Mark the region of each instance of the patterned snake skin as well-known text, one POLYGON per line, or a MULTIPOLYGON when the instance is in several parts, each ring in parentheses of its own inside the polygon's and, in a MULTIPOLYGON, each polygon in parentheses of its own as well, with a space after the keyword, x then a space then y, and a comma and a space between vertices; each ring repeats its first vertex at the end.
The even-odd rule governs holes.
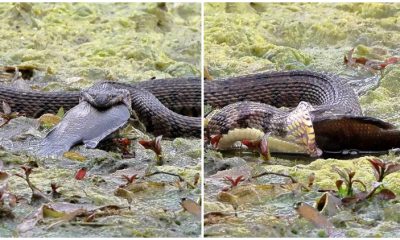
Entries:
MULTIPOLYGON (((200 137, 201 131, 201 119, 198 117, 185 116, 180 114, 199 116, 201 111, 201 83, 199 78, 178 78, 174 79, 163 79, 151 80, 134 84, 130 84, 114 82, 107 82, 116 88, 123 88, 130 91, 132 100, 132 107, 136 112, 142 123, 146 126, 146 130, 156 135, 163 135, 166 137, 200 137)), ((31 117, 38 117, 44 113, 56 113, 61 106, 67 111, 79 103, 80 92, 48 92, 26 91, 4 86, 0 86, 0 101, 4 101, 10 105, 12 110, 31 117)))
MULTIPOLYGON (((276 130, 282 132, 284 128, 277 122, 271 126, 272 117, 278 119, 287 116, 290 112, 274 108, 283 107, 294 108, 302 101, 308 102, 312 104, 318 116, 323 116, 328 113, 348 114, 354 116, 361 116, 361 111, 356 94, 337 77, 306 71, 292 71, 288 72, 272 72, 235 77, 216 81, 206 81, 204 87, 205 103, 218 108, 240 101, 250 101, 259 102, 273 106, 254 113, 255 107, 251 105, 239 104, 231 106, 234 112, 229 115, 222 112, 207 125, 212 133, 225 133, 230 129, 248 124, 239 120, 245 115, 252 115, 251 121, 276 130)), ((128 89, 132 97, 132 107, 136 112, 148 131, 156 135, 162 134, 167 137, 190 136, 200 137, 201 127, 201 118, 185 116, 180 114, 199 116, 201 111, 201 89, 200 78, 176 78, 151 80, 133 84, 110 82, 114 87, 128 89)), ((78 104, 80 92, 48 92, 24 91, 0 85, 0 101, 5 101, 11 106, 12 110, 33 117, 37 117, 46 112, 55 113, 61 107, 67 110, 78 104)))
MULTIPOLYGON (((222 108, 208 118, 206 133, 211 142, 215 141, 217 149, 224 149, 240 138, 254 136, 253 129, 257 129, 265 133, 269 133, 273 136, 303 145, 311 156, 320 155, 321 150, 338 151, 360 147, 364 150, 376 149, 374 145, 365 143, 364 139, 370 142, 375 142, 378 134, 386 143, 390 136, 376 124, 377 120, 371 121, 363 116, 356 93, 343 80, 336 76, 307 71, 290 71, 286 72, 271 72, 235 77, 205 83, 205 103, 215 108, 222 108), (333 145, 331 139, 336 139, 333 145), (244 132, 237 129, 249 130, 244 132), (336 129, 342 129, 341 133, 336 129), (359 141, 362 145, 357 145, 359 141)), ((396 145, 391 143, 386 148, 396 145)))
POLYGON ((232 129, 240 127, 245 127, 253 125, 259 125, 263 126, 264 130, 268 131, 272 128, 277 131, 282 130, 282 126, 278 126, 280 121, 277 119, 284 119, 291 111, 285 111, 277 108, 284 107, 292 109, 298 106, 301 101, 310 103, 314 108, 313 114, 319 117, 330 114, 345 114, 360 117, 362 114, 356 93, 338 77, 307 71, 290 71, 288 72, 272 72, 235 77, 218 81, 208 82, 205 86, 205 104, 208 104, 216 108, 220 108, 232 103, 240 101, 251 101, 254 103, 238 103, 231 106, 216 114, 209 123, 208 127, 211 133, 218 134, 224 134, 232 129), (271 126, 271 121, 277 123, 271 126))

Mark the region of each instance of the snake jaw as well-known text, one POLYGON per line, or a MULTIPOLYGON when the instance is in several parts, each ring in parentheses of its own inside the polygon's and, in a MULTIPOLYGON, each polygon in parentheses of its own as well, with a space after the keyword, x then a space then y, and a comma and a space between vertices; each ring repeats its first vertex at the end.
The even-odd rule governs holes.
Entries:
POLYGON ((212 135, 210 138, 210 142, 212 146, 216 149, 218 148, 219 141, 221 140, 222 136, 221 134, 216 134, 218 135, 212 135))
POLYGON ((311 104, 301 101, 296 109, 291 112, 287 118, 287 124, 288 136, 295 139, 292 139, 300 144, 304 146, 307 153, 312 157, 318 157, 322 155, 322 151, 317 146, 315 138, 315 134, 312 121, 312 115, 311 113, 314 109, 311 104))

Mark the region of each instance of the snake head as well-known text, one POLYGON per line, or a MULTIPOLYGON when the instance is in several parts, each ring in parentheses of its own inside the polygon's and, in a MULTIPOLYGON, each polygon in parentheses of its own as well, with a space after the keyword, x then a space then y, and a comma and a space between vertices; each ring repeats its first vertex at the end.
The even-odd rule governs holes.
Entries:
POLYGON ((103 83, 104 84, 99 84, 82 91, 80 97, 80 101, 85 101, 89 103, 94 107, 98 109, 106 109, 122 103, 126 105, 131 112, 132 112, 130 91, 124 89, 120 89, 116 88, 109 84, 103 83))

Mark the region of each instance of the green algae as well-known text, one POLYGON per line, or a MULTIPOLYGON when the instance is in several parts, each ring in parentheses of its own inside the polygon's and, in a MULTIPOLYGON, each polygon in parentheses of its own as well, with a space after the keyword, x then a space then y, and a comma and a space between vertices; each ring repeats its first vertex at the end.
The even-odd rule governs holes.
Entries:
MULTIPOLYGON (((305 3, 293 4, 259 3, 250 4, 244 3, 240 5, 233 3, 206 3, 205 8, 205 62, 211 74, 216 77, 240 74, 263 70, 273 70, 317 68, 314 64, 308 64, 323 58, 315 63, 322 66, 324 71, 344 71, 346 67, 341 64, 345 53, 357 44, 362 44, 373 46, 382 44, 387 47, 395 49, 398 45, 395 39, 400 37, 398 32, 387 30, 389 23, 393 22, 393 26, 397 25, 394 19, 399 17, 399 4, 380 4, 376 5, 350 4, 337 3, 331 4, 309 4, 305 3), (291 68, 284 65, 266 64, 264 68, 256 68, 251 64, 242 61, 242 57, 254 58, 253 62, 265 62, 265 53, 269 50, 282 47, 291 47, 306 56, 310 55, 311 59, 304 63, 291 68), (390 14, 384 18, 370 18, 363 16, 376 11, 380 10, 384 14, 390 14), (330 55, 341 51, 339 62, 333 64, 330 60, 330 55), (321 48, 324 52, 315 52, 316 47, 321 48), (387 27, 383 29, 378 26, 381 22, 387 27), (252 49, 262 49, 260 55, 260 50, 252 51, 252 49), (329 62, 324 64, 324 59, 329 62)), ((285 51, 290 53, 289 48, 285 51)))
MULTIPOLYGON (((330 72, 341 75, 346 79, 356 81, 376 75, 379 79, 379 85, 373 87, 359 98, 364 115, 376 117, 400 127, 399 106, 399 64, 388 65, 383 71, 370 71, 363 66, 345 66, 343 59, 354 48, 353 57, 364 57, 370 60, 381 62, 390 57, 395 56, 399 57, 399 32, 400 4, 396 3, 205 3, 205 64, 211 76, 217 79, 229 76, 275 70, 303 69, 330 72)), ((300 219, 292 207, 296 202, 304 201, 312 205, 320 197, 321 193, 293 190, 289 192, 276 195, 271 191, 269 197, 261 197, 265 201, 258 204, 250 199, 240 205, 237 211, 238 217, 228 222, 218 223, 205 227, 205 236, 245 237, 327 237, 326 232, 315 228, 306 219, 300 219)), ((326 159, 310 160, 272 158, 270 162, 261 164, 250 156, 243 156, 239 153, 236 158, 247 160, 246 166, 257 172, 267 171, 290 175, 300 182, 307 185, 309 174, 315 174, 314 187, 318 189, 336 189, 335 181, 341 177, 332 169, 333 165, 341 169, 347 168, 356 171, 355 178, 364 182, 370 191, 375 180, 371 166, 366 157, 347 160, 326 159)), ((343 210, 329 220, 348 237, 380 237, 399 236, 397 218, 384 209, 389 208, 396 212, 397 200, 386 202, 374 200, 360 206, 361 210, 343 210)), ((213 151, 206 151, 205 156, 205 212, 216 211, 234 214, 231 205, 217 201, 217 194, 225 185, 220 178, 215 178, 220 172, 213 175, 218 162, 233 160, 229 154, 217 154, 213 151)), ((392 173, 385 178, 383 185, 394 192, 399 196, 399 173, 392 173)), ((288 179, 275 176, 266 176, 261 179, 257 179, 257 183, 287 184, 288 179)), ((382 160, 399 162, 399 158, 390 154, 381 156, 382 160)), ((223 165, 232 169, 237 169, 237 165, 223 165)), ((233 177, 243 174, 232 171, 233 177)), ((362 186, 356 185, 357 190, 362 190, 362 186)))
POLYGON ((44 69, 52 68, 47 77, 56 76, 61 79, 73 76, 79 76, 92 80, 125 78, 131 81, 145 80, 154 77, 172 77, 200 75, 200 47, 201 43, 200 24, 200 4, 166 4, 167 11, 160 9, 156 3, 104 3, 100 4, 46 3, 29 4, 25 3, 1 3, 0 8, 2 15, 2 28, 0 32, 5 37, 0 42, 0 46, 3 50, 0 56, 0 63, 7 65, 34 65, 44 69))
POLYGON ((397 104, 400 100, 398 92, 400 88, 400 75, 399 64, 393 64, 395 65, 390 65, 385 69, 383 73, 383 77, 380 81, 379 87, 374 90, 369 92, 365 95, 360 98, 360 103, 362 104, 365 115, 373 116, 385 120, 394 124, 398 127, 400 127, 400 117, 399 113, 400 109, 399 105, 397 104))

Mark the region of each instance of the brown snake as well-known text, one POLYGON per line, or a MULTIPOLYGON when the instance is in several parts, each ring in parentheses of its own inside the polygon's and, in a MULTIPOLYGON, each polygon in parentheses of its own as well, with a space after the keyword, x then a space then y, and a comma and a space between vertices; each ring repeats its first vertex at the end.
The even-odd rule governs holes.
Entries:
MULTIPOLYGON (((114 82, 107 82, 111 87, 118 88, 127 89, 130 93, 132 101, 132 107, 147 130, 155 135, 163 135, 166 137, 200 137, 201 129, 201 119, 197 117, 186 116, 181 114, 189 114, 193 116, 199 116, 201 111, 201 83, 199 78, 176 78, 174 79, 161 79, 145 81, 135 84, 130 84, 114 82)), ((79 103, 80 96, 80 92, 51 92, 25 91, 1 85, 0 88, 0 100, 9 104, 12 110, 30 117, 38 117, 44 113, 55 113, 62 107, 67 111, 79 103)))
MULTIPOLYGON (((325 152, 335 152, 347 149, 354 149, 364 151, 382 151, 400 147, 400 131, 390 124, 374 118, 363 117, 358 97, 352 88, 337 76, 307 71, 288 71, 286 72, 269 72, 229 78, 216 81, 208 81, 205 85, 205 103, 215 108, 223 108, 211 117, 207 125, 206 131, 209 136, 217 136, 222 139, 237 129, 257 129, 281 138, 293 137, 297 140, 304 142, 310 155, 317 155, 318 147, 325 152), (310 135, 316 139, 309 139, 310 135)), ((218 139, 220 148, 226 147, 223 142, 218 139)), ((246 134, 251 134, 248 130, 246 134)))
MULTIPOLYGON (((302 101, 311 104, 313 108, 310 112, 310 117, 314 126, 317 144, 321 149, 334 151, 343 149, 356 148, 367 150, 381 150, 399 146, 400 138, 398 133, 391 124, 367 117, 363 117, 357 96, 352 89, 339 78, 334 76, 307 71, 291 71, 287 72, 269 72, 204 82, 204 103, 216 108, 227 107, 212 118, 208 125, 208 131, 212 134, 226 134, 230 129, 256 126, 265 132, 274 132, 279 135, 285 135, 287 130, 284 122, 278 120, 286 118, 302 101), (337 144, 337 138, 347 137, 343 144, 337 144), (366 144, 373 139, 381 144, 366 144), (355 143, 354 137, 362 140, 355 143), (284 106, 290 109, 279 109, 284 106), (334 130, 331 124, 336 124, 334 130), (334 138, 335 144, 331 143, 334 138)), ((109 82, 112 86, 129 90, 132 97, 132 106, 148 131, 156 135, 163 135, 168 137, 189 136, 200 137, 201 127, 201 120, 199 116, 201 111, 201 84, 199 78, 176 78, 151 80, 133 84, 109 82), (185 116, 189 114, 196 117, 185 116)), ((14 111, 22 113, 28 116, 37 117, 46 112, 57 112, 60 106, 67 110, 79 103, 79 92, 50 92, 24 91, 0 85, 0 100, 8 103, 14 111)))

